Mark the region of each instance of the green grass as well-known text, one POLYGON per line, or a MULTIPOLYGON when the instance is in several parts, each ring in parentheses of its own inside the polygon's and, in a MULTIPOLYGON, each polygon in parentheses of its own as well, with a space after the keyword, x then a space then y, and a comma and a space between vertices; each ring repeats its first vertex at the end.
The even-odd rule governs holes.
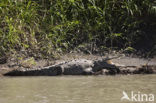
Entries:
POLYGON ((23 51, 27 52, 28 55, 37 56, 35 55, 47 56, 51 55, 52 57, 58 53, 67 52, 85 43, 92 44, 96 47, 108 47, 115 48, 113 47, 123 48, 139 46, 143 45, 146 41, 150 40, 150 46, 153 46, 155 42, 155 37, 156 29, 155 31, 156 23, 156 11, 155 7, 156 5, 154 2, 147 0, 85 0, 1 0, 0 3, 0 55, 4 55, 11 52, 16 53, 23 51))

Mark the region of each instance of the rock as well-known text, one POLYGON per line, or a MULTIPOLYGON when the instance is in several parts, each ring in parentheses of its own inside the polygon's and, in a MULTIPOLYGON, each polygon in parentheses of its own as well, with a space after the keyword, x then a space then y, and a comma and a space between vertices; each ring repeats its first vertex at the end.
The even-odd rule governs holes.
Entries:
POLYGON ((95 72, 94 75, 109 75, 110 74, 109 70, 105 69, 102 69, 102 70, 95 72))
POLYGON ((135 72, 136 72, 138 68, 135 66, 126 66, 128 67, 120 68, 120 74, 135 74, 135 72))
POLYGON ((156 74, 156 66, 154 65, 145 65, 138 67, 138 70, 137 68, 135 72, 133 73, 135 74, 156 74))
POLYGON ((139 66, 127 66, 123 68, 120 68, 120 74, 156 74, 156 66, 154 65, 143 65, 139 66))

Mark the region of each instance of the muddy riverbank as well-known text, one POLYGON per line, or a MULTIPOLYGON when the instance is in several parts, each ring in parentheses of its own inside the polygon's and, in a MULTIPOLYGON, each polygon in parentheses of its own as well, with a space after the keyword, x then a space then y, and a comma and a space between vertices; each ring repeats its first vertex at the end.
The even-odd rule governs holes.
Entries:
POLYGON ((18 64, 14 62, 9 62, 5 64, 0 65, 0 76, 6 75, 6 74, 10 76, 40 76, 45 75, 49 76, 64 75, 82 75, 87 74, 92 75, 99 75, 126 74, 155 74, 156 72, 156 58, 152 58, 148 59, 130 56, 126 56, 123 54, 112 54, 108 56, 93 55, 79 54, 75 54, 71 53, 62 56, 58 59, 54 60, 45 60, 47 59, 41 60, 35 60, 32 56, 31 58, 27 58, 24 60, 18 61, 18 64), (101 61, 95 65, 95 63, 92 64, 94 65, 93 67, 86 63, 94 61, 99 60, 101 61), (107 58, 116 57, 118 58, 113 58, 107 61, 101 62, 102 59, 105 58, 107 58), (58 65, 56 69, 56 66, 55 69, 54 69, 50 67, 54 65, 58 65), (64 64, 66 69, 67 68, 68 69, 62 70, 62 64, 63 66, 64 64), (59 65, 61 68, 58 68, 59 65), (73 61, 72 62, 72 63, 69 62, 73 61), (103 64, 104 62, 104 66, 103 64), (98 70, 97 68, 98 66, 98 70))

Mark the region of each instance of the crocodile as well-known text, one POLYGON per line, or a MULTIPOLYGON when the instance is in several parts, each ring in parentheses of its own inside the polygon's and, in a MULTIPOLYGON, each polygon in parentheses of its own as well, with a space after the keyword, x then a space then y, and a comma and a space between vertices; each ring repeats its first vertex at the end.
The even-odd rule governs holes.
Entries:
POLYGON ((37 68, 33 69, 25 68, 13 70, 5 74, 5 75, 14 76, 38 76, 45 75, 49 76, 64 75, 88 75, 97 74, 95 73, 104 69, 106 69, 107 70, 109 74, 115 74, 120 72, 119 68, 113 64, 113 63, 109 61, 114 58, 103 58, 101 59, 94 60, 82 59, 76 59, 69 61, 67 61, 59 63, 49 66, 41 68, 37 68))
POLYGON ((156 73, 156 67, 155 65, 151 66, 150 65, 132 66, 127 66, 115 63, 114 64, 111 60, 119 57, 114 57, 110 58, 102 58, 93 60, 83 59, 75 59, 70 61, 60 62, 56 64, 49 66, 41 68, 29 69, 31 68, 21 68, 13 70, 3 75, 10 76, 49 76, 66 75, 95 75, 104 74, 108 75, 123 74, 151 74, 156 73))

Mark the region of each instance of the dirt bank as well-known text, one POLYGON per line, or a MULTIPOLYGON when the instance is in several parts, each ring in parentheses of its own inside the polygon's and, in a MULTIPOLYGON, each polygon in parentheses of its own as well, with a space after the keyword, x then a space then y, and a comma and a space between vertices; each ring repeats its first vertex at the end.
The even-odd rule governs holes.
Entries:
MULTIPOLYGON (((1 64, 0 67, 0 76, 9 72, 13 70, 20 69, 24 69, 28 70, 28 68, 31 72, 31 69, 40 68, 42 68, 53 65, 53 64, 57 65, 55 64, 64 63, 75 59, 79 60, 77 59, 97 60, 101 58, 105 58, 108 57, 118 56, 118 58, 111 59, 111 63, 112 63, 117 66, 117 65, 122 66, 124 66, 120 68, 120 74, 148 74, 155 73, 156 71, 156 58, 147 59, 143 58, 135 57, 126 56, 123 54, 113 54, 104 56, 96 55, 89 55, 83 54, 72 53, 61 56, 59 59, 55 60, 45 60, 47 59, 41 60, 37 60, 33 59, 33 57, 25 59, 26 60, 21 60, 17 65, 17 63, 13 63, 13 61, 8 62, 5 64, 1 64)), ((107 68, 102 68, 101 70, 95 73, 96 74, 110 74, 108 70, 107 72, 107 68)))

